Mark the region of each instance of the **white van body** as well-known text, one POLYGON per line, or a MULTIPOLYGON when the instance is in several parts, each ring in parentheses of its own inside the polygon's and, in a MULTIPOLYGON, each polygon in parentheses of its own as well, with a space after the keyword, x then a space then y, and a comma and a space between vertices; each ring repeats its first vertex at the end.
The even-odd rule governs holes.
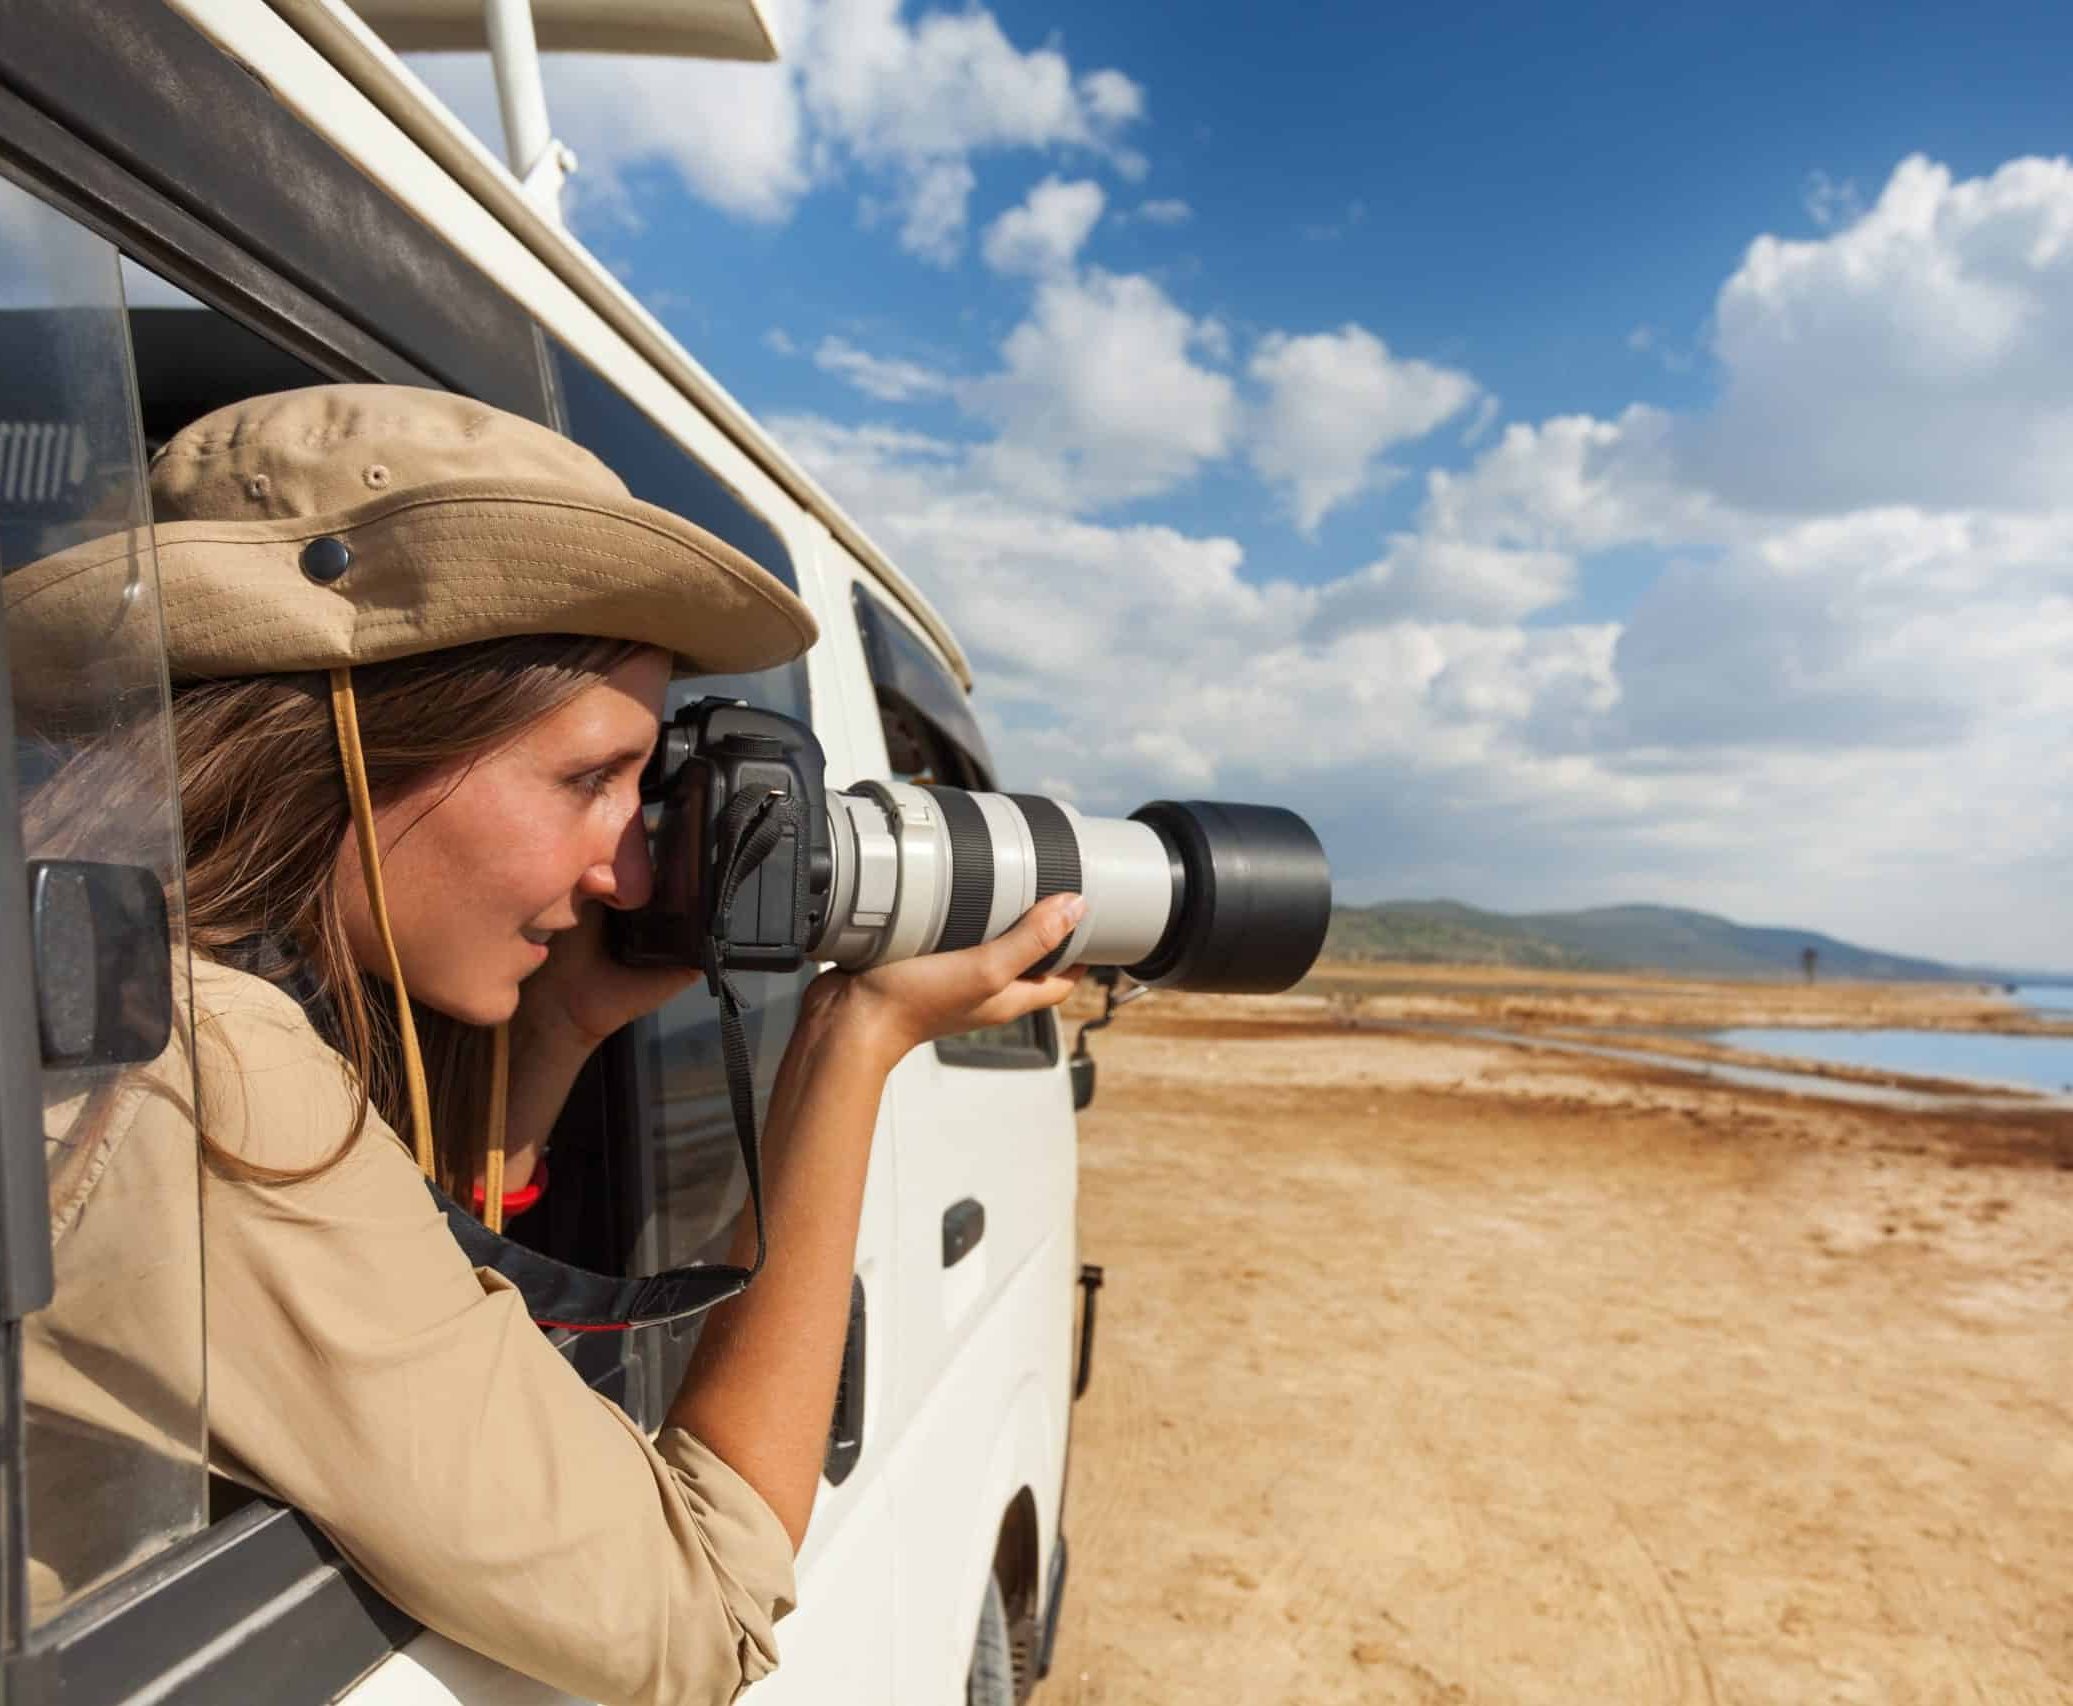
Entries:
MULTIPOLYGON (((963 1701, 988 1582, 998 1582, 1014 1628, 1018 1699, 1028 1695, 1054 1630, 1064 1573, 1060 1527, 1076 1356, 1075 1142, 1073 1092, 1055 1021, 1048 1014, 1020 1040, 916 1052, 893 1073, 874 1147, 855 1264, 864 1303, 859 1448, 839 1484, 824 1483, 799 1561, 799 1609, 780 1625, 781 1669, 751 1692, 755 1701, 953 1706, 963 1701), (983 1237, 946 1266, 945 1212, 981 1206, 983 1237)), ((780 538, 824 636, 805 660, 805 688, 833 787, 892 772, 873 657, 858 624, 866 605, 896 645, 968 691, 971 671, 940 617, 859 529, 583 247, 527 200, 514 179, 421 85, 354 13, 332 0, 131 0, 138 14, 162 8, 259 81, 273 101, 511 298, 549 340, 575 357, 713 475, 780 538)), ((512 1706, 562 1697, 425 1631, 328 1695, 361 1706, 512 1706)), ((662 1367, 682 1351, 634 1346, 621 1372, 630 1408, 656 1422, 662 1367)), ((293 1614, 285 1610, 209 1640, 293 1642, 293 1614)), ((722 1227, 738 1196, 712 1202, 705 1232, 722 1227)))

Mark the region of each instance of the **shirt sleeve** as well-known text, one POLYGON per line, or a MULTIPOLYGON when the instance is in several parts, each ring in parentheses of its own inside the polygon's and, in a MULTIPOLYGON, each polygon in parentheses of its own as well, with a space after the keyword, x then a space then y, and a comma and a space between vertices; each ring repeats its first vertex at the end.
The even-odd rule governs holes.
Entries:
MULTIPOLYGON (((773 1625, 794 1601, 790 1538, 766 1503, 708 1448, 674 1427, 652 1444, 624 1411, 590 1391, 526 1315, 519 1294, 498 1274, 469 1266, 396 1136, 370 1112, 367 1129, 338 1164, 309 1181, 277 1186, 209 1177, 204 1198, 211 1448, 219 1466, 304 1510, 378 1589, 430 1628, 569 1693, 615 1706, 677 1706, 728 1701, 776 1665, 773 1625)), ((221 1145, 264 1166, 300 1169, 331 1154, 355 1106, 342 1063, 279 992, 257 985, 221 1002, 197 1034, 203 1124, 221 1145)))

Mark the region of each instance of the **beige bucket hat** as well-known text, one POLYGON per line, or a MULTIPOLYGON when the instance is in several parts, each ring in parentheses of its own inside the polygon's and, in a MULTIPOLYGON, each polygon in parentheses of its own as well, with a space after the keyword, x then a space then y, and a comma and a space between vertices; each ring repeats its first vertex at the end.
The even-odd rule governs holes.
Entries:
MULTIPOLYGON (((552 632, 644 641, 672 650, 687 673, 746 673, 799 656, 818 636, 812 613, 783 583, 734 548, 670 511, 639 501, 599 458, 550 429, 452 393, 400 386, 339 384, 254 397, 200 418, 171 438, 152 462, 151 487, 167 656, 174 681, 353 667, 482 640, 552 632)), ((111 641, 111 614, 122 611, 141 540, 127 531, 86 542, 4 576, 5 619, 23 687, 94 679, 111 641)))

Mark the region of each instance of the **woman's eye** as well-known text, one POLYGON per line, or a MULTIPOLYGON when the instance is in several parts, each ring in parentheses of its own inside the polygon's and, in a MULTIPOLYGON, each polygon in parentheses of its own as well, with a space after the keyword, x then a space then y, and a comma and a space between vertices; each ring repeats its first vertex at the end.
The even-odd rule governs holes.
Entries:
POLYGON ((585 796, 593 798, 601 797, 609 791, 615 772, 613 767, 607 766, 584 772, 569 779, 569 785, 585 796))

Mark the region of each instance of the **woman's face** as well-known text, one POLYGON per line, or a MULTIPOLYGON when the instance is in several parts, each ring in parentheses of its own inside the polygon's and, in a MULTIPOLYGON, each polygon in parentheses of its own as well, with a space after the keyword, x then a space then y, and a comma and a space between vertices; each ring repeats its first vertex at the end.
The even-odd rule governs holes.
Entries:
MULTIPOLYGON (((520 982, 543 964, 555 934, 575 927, 585 901, 632 909, 648 899, 652 876, 640 812, 638 778, 656 737, 671 661, 665 652, 650 649, 637 654, 500 748, 435 772, 375 810, 388 917, 411 996, 463 1022, 487 1026, 509 1018, 517 1006, 520 982)), ((362 877, 357 838, 349 828, 336 871, 348 939, 360 967, 382 977, 388 970, 362 877)))

